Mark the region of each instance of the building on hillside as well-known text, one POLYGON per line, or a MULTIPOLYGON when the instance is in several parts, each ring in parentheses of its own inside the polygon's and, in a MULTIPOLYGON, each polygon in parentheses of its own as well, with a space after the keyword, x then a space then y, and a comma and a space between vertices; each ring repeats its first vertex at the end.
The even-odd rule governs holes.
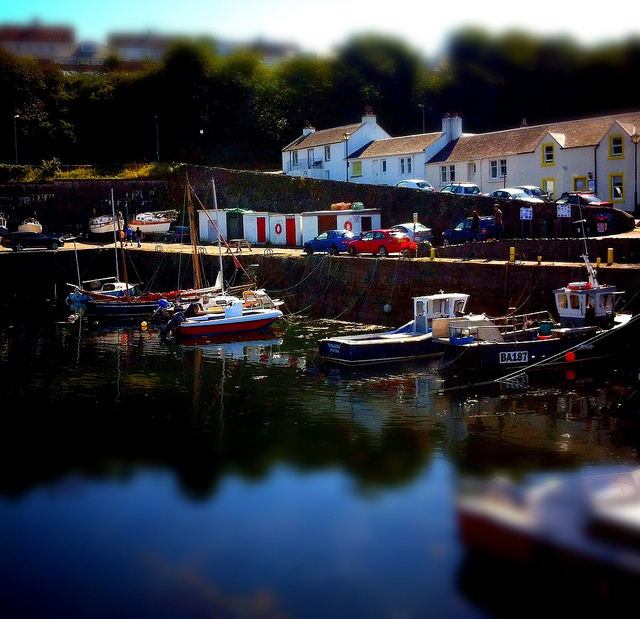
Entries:
POLYGON ((291 175, 348 180, 355 183, 394 185, 404 178, 420 178, 429 181, 437 191, 452 182, 471 182, 478 185, 482 193, 488 194, 497 189, 522 185, 538 185, 555 199, 570 191, 591 192, 628 212, 635 212, 638 204, 638 179, 639 173, 637 151, 640 138, 640 111, 591 118, 532 126, 524 124, 518 128, 480 134, 467 134, 462 132, 462 119, 456 115, 443 117, 441 132, 394 138, 386 136, 349 144, 348 166, 349 176, 344 162, 345 142, 339 135, 350 129, 344 127, 316 132, 310 130, 283 150, 283 172, 291 175), (330 147, 332 155, 342 149, 342 155, 337 154, 343 170, 332 168, 321 153, 330 147))
POLYGON ((107 39, 107 46, 115 52, 125 62, 140 62, 144 61, 159 62, 170 48, 177 43, 187 40, 184 36, 172 35, 160 35, 154 32, 149 31, 138 33, 109 33, 107 39))
POLYGON ((71 46, 76 44, 74 28, 66 25, 43 25, 36 19, 30 24, 26 25, 4 24, 0 25, 0 46, 8 52, 17 57, 24 58, 32 58, 39 61, 54 62, 57 57, 66 56, 71 46))
POLYGON ((349 154, 377 140, 389 138, 389 134, 377 124, 376 117, 369 107, 361 122, 318 131, 312 126, 305 127, 301 136, 296 139, 282 150, 282 163, 284 173, 293 176, 301 176, 319 179, 332 180, 352 180, 349 168, 349 154))

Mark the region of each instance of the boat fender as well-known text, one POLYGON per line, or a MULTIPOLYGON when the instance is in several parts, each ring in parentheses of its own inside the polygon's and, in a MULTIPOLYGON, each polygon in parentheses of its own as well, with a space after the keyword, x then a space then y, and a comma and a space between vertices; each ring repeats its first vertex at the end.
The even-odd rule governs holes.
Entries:
POLYGON ((545 335, 537 334, 537 339, 539 340, 543 340, 550 339, 553 337, 550 335, 545 335))

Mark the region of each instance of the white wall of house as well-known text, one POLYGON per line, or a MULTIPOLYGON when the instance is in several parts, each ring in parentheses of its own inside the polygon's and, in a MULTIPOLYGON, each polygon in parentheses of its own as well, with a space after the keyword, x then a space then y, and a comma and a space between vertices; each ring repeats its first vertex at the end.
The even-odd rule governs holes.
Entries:
POLYGON ((300 245, 302 236, 301 233, 301 220, 300 215, 280 214, 269 213, 269 239, 272 244, 281 246, 292 245, 300 245))
POLYGON ((392 186, 402 180, 423 178, 425 163, 425 152, 421 152, 373 158, 366 158, 350 161, 350 172, 349 181, 354 183, 392 186))

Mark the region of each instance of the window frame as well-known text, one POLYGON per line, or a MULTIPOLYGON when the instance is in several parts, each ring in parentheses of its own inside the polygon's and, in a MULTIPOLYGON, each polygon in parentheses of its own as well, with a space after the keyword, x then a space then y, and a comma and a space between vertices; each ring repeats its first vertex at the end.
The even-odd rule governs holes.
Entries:
POLYGON ((324 161, 326 162, 330 162, 331 160, 331 149, 330 145, 325 145, 324 148, 324 161))
POLYGON ((624 173, 613 173, 609 175, 609 193, 611 202, 620 203, 625 201, 625 182, 624 173), (614 186, 619 186, 621 191, 621 197, 617 198, 614 195, 614 186), (614 181, 615 177, 620 179, 620 185, 615 185, 614 181))
POLYGON ((555 166, 555 142, 549 142, 541 144, 541 166, 555 166), (550 157, 547 157, 547 152, 550 152, 550 157))
POLYGON ((353 178, 358 177, 362 177, 362 161, 352 161, 351 163, 351 167, 350 176, 353 178))
POLYGON ((624 143, 623 136, 620 134, 609 135, 609 159, 624 159, 624 143), (619 140, 619 144, 614 145, 614 140, 619 140))

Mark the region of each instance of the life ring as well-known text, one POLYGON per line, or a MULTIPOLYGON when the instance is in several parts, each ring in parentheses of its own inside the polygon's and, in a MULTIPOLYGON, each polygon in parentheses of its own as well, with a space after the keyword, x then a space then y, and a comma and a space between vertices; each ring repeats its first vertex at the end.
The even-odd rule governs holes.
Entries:
POLYGON ((352 231, 353 227, 353 225, 351 221, 346 221, 344 225, 344 228, 349 231, 352 231))
POLYGON ((278 222, 275 226, 275 232, 278 236, 279 235, 282 233, 282 225, 279 223, 278 222))
POLYGON ((591 289, 592 286, 590 282, 572 282, 568 284, 568 288, 572 290, 586 290, 591 289))

